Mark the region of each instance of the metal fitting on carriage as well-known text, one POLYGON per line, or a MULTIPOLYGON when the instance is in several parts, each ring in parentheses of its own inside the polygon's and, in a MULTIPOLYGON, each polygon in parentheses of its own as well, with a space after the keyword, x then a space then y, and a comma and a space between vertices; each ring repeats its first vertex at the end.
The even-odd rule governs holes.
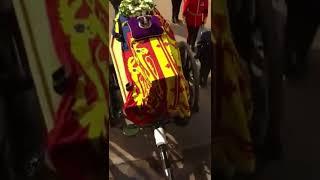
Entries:
POLYGON ((133 84, 130 82, 129 81, 126 85, 126 90, 128 91, 132 91, 133 89, 133 84))
POLYGON ((69 78, 69 76, 66 71, 64 66, 61 66, 60 68, 55 71, 52 75, 53 87, 54 89, 57 94, 62 95, 65 91, 68 84, 69 78))

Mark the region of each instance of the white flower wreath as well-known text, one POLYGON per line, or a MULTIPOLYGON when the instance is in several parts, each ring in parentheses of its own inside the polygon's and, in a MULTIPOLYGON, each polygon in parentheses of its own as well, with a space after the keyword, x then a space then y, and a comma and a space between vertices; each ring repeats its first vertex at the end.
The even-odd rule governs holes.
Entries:
POLYGON ((138 16, 150 14, 154 9, 156 5, 155 4, 153 1, 154 0, 123 0, 120 5, 119 8, 120 13, 125 16, 128 17, 136 17, 138 16))

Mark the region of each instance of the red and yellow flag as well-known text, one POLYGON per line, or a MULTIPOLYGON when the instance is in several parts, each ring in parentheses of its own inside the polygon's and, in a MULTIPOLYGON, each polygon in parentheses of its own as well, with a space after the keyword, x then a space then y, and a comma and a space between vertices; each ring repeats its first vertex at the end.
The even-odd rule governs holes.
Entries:
POLYGON ((252 138, 250 132, 250 121, 252 116, 253 106, 251 96, 249 74, 246 67, 242 66, 239 56, 234 44, 231 33, 228 15, 227 2, 224 0, 216 0, 212 2, 212 29, 216 40, 217 60, 216 68, 217 100, 217 119, 213 119, 213 146, 214 144, 213 156, 216 167, 228 169, 229 168, 241 173, 253 173, 255 169, 255 158, 253 148, 252 138))
MULTIPOLYGON (((151 124, 155 121, 171 117, 177 117, 184 118, 190 116, 189 97, 189 86, 183 75, 180 55, 172 32, 167 22, 159 15, 159 18, 163 25, 164 33, 161 35, 137 41, 133 38, 129 26, 122 26, 122 31, 125 38, 125 42, 120 42, 113 38, 111 41, 111 50, 114 64, 117 74, 123 98, 125 103, 123 109, 128 119, 136 124, 141 125, 151 124), (132 86, 129 90, 125 88, 128 83, 132 86), (125 48, 122 43, 126 43, 125 48), (118 56, 122 53, 122 57, 118 56)), ((120 17, 120 23, 125 24, 126 18, 120 17)), ((115 22, 119 22, 117 18, 115 22)))
POLYGON ((109 117, 109 103, 108 82, 109 77, 108 62, 109 55, 108 50, 108 1, 100 0, 46 0, 46 4, 54 45, 60 62, 66 69, 71 78, 63 95, 55 116, 54 128, 49 134, 48 144, 49 153, 58 173, 65 179, 71 179, 84 180, 89 178, 91 172, 98 169, 100 164, 95 161, 95 153, 91 146, 91 142, 95 141, 107 135, 107 125, 109 117))

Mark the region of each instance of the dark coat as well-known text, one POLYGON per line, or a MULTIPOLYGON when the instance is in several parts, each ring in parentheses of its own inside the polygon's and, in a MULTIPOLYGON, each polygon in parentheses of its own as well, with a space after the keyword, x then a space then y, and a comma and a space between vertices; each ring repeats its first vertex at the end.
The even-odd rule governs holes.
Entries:
POLYGON ((211 31, 206 31, 202 33, 199 40, 197 44, 197 47, 196 58, 200 60, 201 64, 201 67, 203 67, 211 69, 211 68, 213 64, 213 50, 214 50, 213 46, 213 42, 211 38, 211 31))

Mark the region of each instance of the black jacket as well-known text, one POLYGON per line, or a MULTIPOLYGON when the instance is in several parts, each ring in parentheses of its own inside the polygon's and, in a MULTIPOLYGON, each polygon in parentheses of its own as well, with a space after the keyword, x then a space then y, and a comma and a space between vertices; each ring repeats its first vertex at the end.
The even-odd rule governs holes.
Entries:
POLYGON ((197 44, 196 58, 199 59, 202 65, 208 65, 208 67, 212 65, 213 63, 213 50, 214 52, 213 46, 213 42, 211 38, 211 31, 206 31, 202 33, 199 40, 197 44))

